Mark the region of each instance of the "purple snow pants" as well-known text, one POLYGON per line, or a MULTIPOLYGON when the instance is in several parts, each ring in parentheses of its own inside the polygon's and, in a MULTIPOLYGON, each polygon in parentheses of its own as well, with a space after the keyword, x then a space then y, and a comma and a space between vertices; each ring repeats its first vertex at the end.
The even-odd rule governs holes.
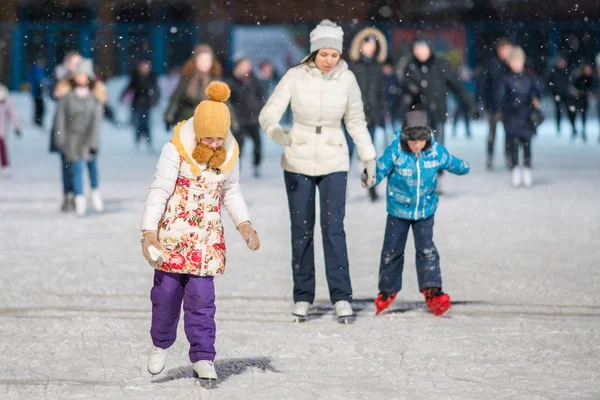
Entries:
POLYGON ((214 277, 202 277, 183 274, 171 273, 155 270, 154 285, 151 291, 152 311, 152 323, 150 331, 153 343, 157 348, 168 349, 176 341, 177 328, 180 315, 182 302, 184 310, 184 326, 186 335, 190 344, 189 356, 192 363, 202 360, 214 360, 216 354, 215 347, 216 327, 214 318, 216 309, 215 300, 214 277))

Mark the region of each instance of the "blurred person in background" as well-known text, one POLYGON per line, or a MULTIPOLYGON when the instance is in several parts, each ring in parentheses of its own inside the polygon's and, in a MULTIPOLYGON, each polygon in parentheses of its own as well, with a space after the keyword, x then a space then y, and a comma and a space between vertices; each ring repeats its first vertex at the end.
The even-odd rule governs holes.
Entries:
POLYGON ((191 58, 187 60, 182 69, 181 78, 177 87, 171 96, 170 100, 164 115, 165 125, 168 131, 176 124, 181 121, 189 119, 193 116, 196 106, 202 101, 207 100, 206 89, 211 82, 222 78, 222 67, 219 61, 215 57, 214 51, 209 45, 201 44, 194 48, 191 58))
MULTIPOLYGON (((452 121, 452 136, 455 137, 457 136, 457 125, 459 118, 463 118, 465 122, 465 126, 466 134, 467 138, 471 139, 472 137, 470 123, 469 111, 466 107, 464 102, 458 101, 455 109, 452 121)), ((473 80, 473 72, 465 65, 461 65, 458 70, 458 75, 462 81, 465 86, 465 90, 467 89, 466 86, 469 82, 473 80)))
MULTIPOLYGON (((597 116, 599 124, 600 122, 600 53, 598 53, 595 58, 596 70, 596 75, 595 79, 596 83, 596 90, 597 90, 596 94, 597 116)), ((600 131, 599 133, 598 140, 600 144, 600 131)))
POLYGON ((99 192, 99 186, 96 157, 98 153, 100 132, 105 99, 100 99, 94 91, 96 85, 93 64, 90 59, 81 59, 75 66, 66 88, 62 82, 57 86, 57 90, 61 89, 67 91, 59 97, 54 124, 54 142, 56 147, 60 152, 66 165, 74 194, 75 211, 78 216, 85 216, 87 209, 87 203, 84 193, 84 184, 83 175, 86 164, 89 170, 92 190, 91 195, 92 206, 96 212, 102 212, 104 208, 102 198, 99 192))
MULTIPOLYGON (((494 168, 494 152, 498 120, 497 118, 499 106, 496 102, 498 86, 503 78, 509 71, 506 60, 512 48, 512 42, 507 38, 501 38, 497 41, 496 48, 496 52, 485 64, 483 68, 483 73, 480 98, 481 98, 487 115, 489 128, 488 133, 486 169, 491 172, 494 168)), ((508 141, 505 137, 504 148, 504 154, 506 162, 507 168, 510 163, 508 149, 508 141)))
POLYGON ((269 97, 274 91, 276 86, 279 81, 279 78, 276 73, 274 66, 272 62, 268 60, 263 60, 259 65, 258 72, 257 76, 263 86, 263 90, 265 95, 265 99, 269 97))
POLYGON ((233 76, 229 83, 231 91, 230 103, 236 111, 237 129, 233 131, 234 136, 239 144, 240 154, 243 154, 244 145, 246 137, 252 140, 254 144, 253 161, 253 173, 256 178, 260 177, 260 166, 262 159, 260 129, 258 117, 262 108, 265 103, 265 94, 263 86, 257 77, 253 74, 251 61, 245 57, 236 62, 233 68, 233 76))
POLYGON ((38 58, 36 62, 29 71, 29 82, 34 103, 34 124, 39 127, 43 127, 43 120, 45 112, 45 109, 43 93, 44 86, 46 82, 46 61, 42 58, 38 58))
POLYGON ((6 86, 0 83, 0 168, 0 178, 11 178, 11 173, 7 147, 8 133, 8 129, 9 123, 12 123, 16 137, 21 137, 20 122, 16 111, 9 98, 9 92, 6 86))
MULTIPOLYGON (((474 104, 459 78, 452 69, 449 62, 435 54, 427 40, 422 37, 417 37, 413 44, 413 57, 406 66, 405 77, 403 84, 404 99, 411 109, 422 110, 427 113, 433 132, 435 141, 443 145, 445 141, 444 128, 447 118, 447 95, 449 91, 453 92, 468 111, 476 119, 479 115, 474 104)), ((437 188, 439 194, 444 194, 442 182, 443 170, 438 170, 437 188)))
MULTIPOLYGON (((63 149, 56 144, 57 137, 55 124, 57 119, 55 114, 54 122, 50 137, 50 153, 57 153, 61 155, 61 164, 63 195, 63 200, 61 206, 61 211, 66 212, 76 211, 75 194, 75 189, 73 185, 73 169, 70 162, 68 162, 63 149)), ((76 66, 83 60, 82 56, 77 52, 73 51, 67 53, 62 64, 58 65, 55 71, 55 77, 58 81, 53 88, 53 98, 59 101, 63 97, 72 91, 75 85, 73 81, 76 66)), ((91 79, 90 82, 92 94, 97 101, 102 104, 103 109, 107 102, 108 96, 106 87, 99 79, 91 79)), ((98 186, 98 172, 97 163, 95 155, 89 154, 86 159, 87 167, 91 183, 93 188, 98 186)), ((93 200, 94 206, 99 212, 103 210, 103 204, 99 192, 94 192, 93 200)), ((95 76, 92 63, 92 69, 91 73, 95 76)), ((79 92, 84 92, 82 88, 79 92)))
POLYGON ((510 70, 500 81, 496 95, 496 103, 499 107, 497 119, 503 121, 508 140, 511 159, 510 167, 513 187, 517 188, 523 185, 530 188, 533 184, 531 168, 532 164, 532 139, 536 132, 536 127, 532 125, 530 118, 532 107, 540 108, 539 100, 541 96, 542 89, 536 76, 525 71, 525 54, 521 47, 513 46, 506 59, 510 70), (523 168, 520 167, 520 152, 523 152, 523 168))
MULTIPOLYGON (((384 34, 376 28, 369 27, 362 30, 354 37, 351 46, 348 66, 355 76, 361 91, 368 131, 374 143, 376 128, 380 127, 385 128, 386 100, 386 89, 382 66, 387 57, 387 41, 384 34)), ((350 156, 352 160, 354 149, 354 144, 351 137, 346 133, 350 156)), ((370 187, 368 191, 371 201, 376 201, 378 197, 375 187, 370 187)))
POLYGON ((581 115, 581 138, 585 143, 587 140, 586 127, 587 113, 589 106, 589 98, 593 92, 594 70, 591 64, 584 64, 580 69, 578 73, 574 76, 573 83, 571 87, 571 103, 569 107, 571 122, 573 128, 572 137, 573 142, 578 137, 578 131, 576 127, 576 121, 577 115, 581 115))
POLYGON ((152 65, 148 60, 144 60, 139 63, 121 97, 122 100, 127 96, 131 96, 132 115, 136 132, 135 137, 136 146, 139 148, 142 137, 146 142, 149 150, 152 150, 152 141, 150 120, 152 107, 156 106, 159 100, 160 94, 156 76, 152 70, 152 65))
POLYGON ((569 90, 571 82, 571 76, 566 59, 560 55, 556 60, 555 64, 550 73, 548 79, 549 88, 552 95, 555 106, 555 114, 557 134, 560 135, 560 128, 563 109, 569 116, 569 90))
MULTIPOLYGON (((392 131, 390 137, 393 138, 395 130, 400 127, 402 119, 401 104, 402 97, 401 84, 394 70, 393 63, 389 58, 383 65, 383 70, 386 93, 386 125, 390 126, 392 131)), ((390 144, 392 140, 386 140, 386 145, 390 144)))

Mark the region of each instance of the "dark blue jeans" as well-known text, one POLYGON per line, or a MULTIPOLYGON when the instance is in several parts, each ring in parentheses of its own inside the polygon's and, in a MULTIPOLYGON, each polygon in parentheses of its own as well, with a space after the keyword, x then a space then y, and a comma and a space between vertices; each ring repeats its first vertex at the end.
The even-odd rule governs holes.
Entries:
POLYGON ((146 140, 148 145, 152 144, 151 143, 150 124, 150 110, 133 110, 133 118, 135 126, 136 132, 135 142, 138 144, 142 138, 146 140))
POLYGON ((434 220, 433 216, 416 221, 400 219, 388 214, 384 242, 381 257, 379 279, 379 291, 390 294, 399 292, 402 287, 402 277, 404 262, 404 255, 409 229, 412 225, 416 251, 416 265, 419 287, 421 291, 426 288, 436 287, 441 289, 442 285, 439 254, 433 241, 433 232, 434 220))
POLYGON ((294 302, 305 301, 313 303, 315 296, 314 230, 316 214, 315 206, 316 190, 318 186, 321 211, 320 219, 323 239, 326 273, 330 296, 332 303, 342 300, 351 301, 352 293, 344 225, 347 177, 347 172, 338 172, 322 176, 314 177, 285 171, 284 175, 291 220, 292 254, 292 261, 294 288, 294 302))

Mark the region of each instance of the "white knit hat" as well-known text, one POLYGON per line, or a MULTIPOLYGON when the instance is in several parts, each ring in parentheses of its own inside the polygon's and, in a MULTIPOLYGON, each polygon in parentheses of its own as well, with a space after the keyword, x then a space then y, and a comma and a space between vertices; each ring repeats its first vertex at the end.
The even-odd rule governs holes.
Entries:
POLYGON ((92 61, 90 59, 86 59, 84 58, 76 64, 74 71, 74 73, 85 73, 89 78, 90 79, 95 79, 95 75, 92 61))
POLYGON ((322 21, 316 28, 311 31, 310 36, 310 52, 312 53, 320 49, 327 48, 331 48, 337 50, 341 55, 343 46, 343 38, 344 34, 343 29, 336 24, 327 19, 322 21))

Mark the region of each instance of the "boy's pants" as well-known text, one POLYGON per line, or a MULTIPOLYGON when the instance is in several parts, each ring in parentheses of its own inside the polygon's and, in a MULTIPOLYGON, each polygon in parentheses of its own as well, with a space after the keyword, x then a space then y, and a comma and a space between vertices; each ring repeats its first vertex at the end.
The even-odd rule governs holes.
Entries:
POLYGON ((316 216, 315 202, 317 186, 319 190, 320 204, 320 218, 325 260, 326 277, 328 282, 330 297, 332 304, 342 300, 351 302, 352 294, 344 223, 346 200, 347 172, 339 172, 315 177, 285 171, 284 175, 291 219, 292 259, 294 290, 293 294, 294 302, 303 301, 313 303, 315 295, 314 229, 316 216))
POLYGON ((153 343, 156 347, 167 349, 175 342, 182 303, 184 311, 184 327, 186 335, 190 344, 189 357, 192 364, 201 360, 214 360, 216 353, 215 347, 216 327, 214 318, 216 310, 215 299, 214 277, 203 277, 185 274, 169 273, 155 269, 154 280, 154 285, 151 291, 152 311, 152 323, 150 331, 153 343))
POLYGON ((409 229, 412 225, 416 251, 416 265, 419 287, 420 291, 429 288, 436 287, 441 289, 442 285, 439 254, 433 242, 433 236, 434 216, 415 221, 397 218, 388 214, 384 242, 381 257, 379 279, 379 291, 390 294, 399 292, 402 287, 402 277, 404 262, 404 255, 409 229))

